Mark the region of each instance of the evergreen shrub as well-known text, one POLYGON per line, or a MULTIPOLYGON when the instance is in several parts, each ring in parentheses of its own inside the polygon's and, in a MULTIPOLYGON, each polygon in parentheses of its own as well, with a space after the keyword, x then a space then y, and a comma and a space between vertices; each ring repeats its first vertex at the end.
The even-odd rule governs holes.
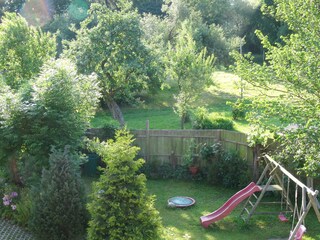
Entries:
POLYGON ((133 141, 132 136, 125 130, 119 130, 116 134, 115 140, 109 139, 107 142, 91 141, 89 147, 92 151, 96 151, 102 158, 107 166, 101 170, 102 172, 98 181, 93 184, 93 189, 88 208, 91 218, 88 229, 88 240, 122 240, 133 240, 142 239, 147 240, 160 239, 161 222, 158 211, 154 207, 154 197, 147 194, 146 183, 146 178, 144 174, 137 174, 144 163, 144 159, 136 159, 139 148, 132 145, 133 141))
POLYGON ((85 207, 83 183, 80 178, 80 174, 79 167, 75 163, 79 162, 78 156, 71 154, 68 147, 65 147, 64 151, 52 149, 52 152, 49 158, 49 162, 50 166, 48 170, 43 170, 39 189, 34 189, 32 194, 33 196, 33 205, 31 215, 30 227, 37 239, 56 240, 77 240, 83 237, 86 224, 86 217, 87 215, 85 207))

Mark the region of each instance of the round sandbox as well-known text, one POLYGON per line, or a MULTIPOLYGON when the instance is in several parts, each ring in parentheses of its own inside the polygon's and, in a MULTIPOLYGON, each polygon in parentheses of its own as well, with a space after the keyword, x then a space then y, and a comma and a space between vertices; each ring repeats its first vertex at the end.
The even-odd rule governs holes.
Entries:
POLYGON ((193 198, 184 196, 175 196, 177 197, 173 197, 169 199, 168 200, 168 206, 173 207, 182 208, 191 206, 195 204, 195 200, 193 198))

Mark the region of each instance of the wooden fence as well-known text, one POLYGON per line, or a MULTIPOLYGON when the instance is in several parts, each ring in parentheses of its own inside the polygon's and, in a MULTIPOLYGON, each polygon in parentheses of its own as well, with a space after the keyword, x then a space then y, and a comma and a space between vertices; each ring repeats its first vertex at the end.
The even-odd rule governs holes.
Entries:
MULTIPOLYGON (((172 164, 174 160, 176 164, 182 164, 182 158, 188 151, 191 145, 198 146, 198 148, 196 147, 195 155, 199 155, 200 146, 204 144, 211 145, 215 143, 220 143, 225 151, 230 152, 237 152, 241 158, 246 159, 249 166, 252 171, 253 179, 257 178, 258 170, 258 158, 259 152, 258 148, 252 148, 248 146, 246 134, 238 132, 225 130, 152 130, 147 128, 143 130, 131 130, 130 132, 134 135, 135 141, 135 145, 139 146, 141 150, 139 153, 140 157, 144 158, 148 163, 155 162, 160 165, 165 164, 172 164)), ((87 137, 97 137, 103 140, 104 133, 103 129, 90 129, 87 133, 87 137)))
POLYGON ((195 155, 199 154, 200 145, 206 144, 211 145, 215 143, 220 143, 225 151, 230 152, 237 152, 242 158, 246 159, 253 172, 257 172, 255 170, 257 156, 255 149, 248 146, 247 139, 247 135, 239 132, 224 130, 151 130, 147 129, 145 130, 132 130, 131 132, 135 138, 135 144, 141 148, 140 155, 142 157, 148 162, 157 161, 159 164, 172 163, 172 159, 176 159, 177 164, 181 164, 183 156, 188 152, 190 146, 195 145, 195 155))

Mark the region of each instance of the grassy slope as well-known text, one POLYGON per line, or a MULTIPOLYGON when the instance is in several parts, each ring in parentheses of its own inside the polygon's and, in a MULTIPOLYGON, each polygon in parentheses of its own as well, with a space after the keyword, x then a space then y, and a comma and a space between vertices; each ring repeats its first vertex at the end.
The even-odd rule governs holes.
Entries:
MULTIPOLYGON (((180 122, 178 117, 174 112, 172 108, 174 101, 173 95, 176 89, 172 88, 163 90, 144 100, 144 103, 135 108, 123 108, 124 117, 129 128, 134 129, 144 129, 146 126, 146 121, 149 120, 151 129, 180 129, 180 122)), ((239 92, 234 83, 235 79, 236 79, 234 75, 222 72, 216 72, 214 77, 216 85, 206 89, 203 93, 201 98, 198 101, 199 105, 208 107, 213 114, 227 117, 231 117, 231 108, 226 105, 226 101, 235 101, 238 96, 237 92, 239 92)), ((107 112, 98 112, 91 123, 91 127, 102 127, 105 123, 113 121, 109 113, 107 112)), ((245 121, 236 121, 236 129, 241 131, 246 128, 247 125, 245 121)), ((186 128, 191 128, 191 123, 186 124, 186 128)))
MULTIPOLYGON (((155 205, 161 215, 165 229, 165 239, 171 240, 172 239, 179 240, 190 239, 215 240, 222 239, 235 240, 244 239, 249 240, 279 238, 284 238, 288 237, 291 227, 291 222, 284 223, 279 221, 277 215, 254 215, 247 226, 239 216, 243 203, 238 206, 231 214, 224 219, 210 226, 207 230, 201 226, 199 219, 202 215, 207 214, 217 209, 237 191, 235 190, 226 189, 195 182, 186 182, 174 180, 148 180, 147 185, 150 193, 156 195, 156 200, 155 205), (176 196, 186 196, 193 197, 196 201, 195 205, 186 209, 175 209, 167 208, 167 199, 176 196)), ((319 234, 320 225, 315 216, 312 209, 306 218, 307 232, 303 239, 308 240, 313 240, 320 239, 320 232, 319 234)), ((257 209, 261 211, 264 206, 259 205, 257 209)), ((279 211, 280 206, 276 209, 279 211)))
MULTIPOLYGON (((122 108, 126 123, 130 129, 144 129, 146 126, 146 121, 149 120, 151 129, 179 129, 180 125, 179 118, 174 112, 172 107, 174 103, 173 94, 176 92, 174 86, 173 88, 160 91, 150 97, 144 99, 144 102, 137 107, 133 108, 122 108)), ((204 106, 208 109, 212 116, 221 117, 232 118, 231 107, 225 103, 229 101, 234 102, 240 97, 239 78, 233 74, 224 72, 216 72, 213 76, 213 85, 205 89, 201 96, 197 102, 197 106, 204 106)), ((113 121, 108 112, 98 112, 95 119, 91 123, 92 127, 102 127, 107 122, 113 121)), ((235 130, 243 132, 247 132, 251 129, 245 120, 240 121, 235 121, 235 130)), ((249 97, 256 96, 260 93, 258 89, 246 85, 244 92, 244 97, 249 97)), ((191 128, 191 123, 186 124, 186 128, 191 128)))

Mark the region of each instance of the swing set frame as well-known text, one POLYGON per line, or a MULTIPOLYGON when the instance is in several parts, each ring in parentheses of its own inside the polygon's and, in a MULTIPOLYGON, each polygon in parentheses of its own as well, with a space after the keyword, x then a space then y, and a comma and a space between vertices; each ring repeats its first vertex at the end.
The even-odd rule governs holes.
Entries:
MULTIPOLYGON (((314 190, 308 187, 294 176, 288 171, 268 155, 264 155, 264 159, 266 163, 266 165, 259 179, 256 184, 260 186, 262 189, 259 195, 255 193, 248 198, 240 215, 247 223, 253 214, 259 214, 256 209, 260 203, 264 203, 261 200, 267 191, 281 191, 281 207, 284 201, 286 205, 286 210, 290 209, 290 212, 293 212, 293 217, 297 216, 298 223, 294 224, 295 219, 293 219, 292 226, 292 230, 288 239, 291 240, 295 239, 296 235, 301 227, 303 227, 304 220, 312 206, 319 222, 320 220, 319 203, 317 199, 317 195, 319 194, 319 190, 314 190), (295 183, 296 187, 295 194, 295 205, 292 204, 289 198, 289 187, 290 181, 295 183), (297 197, 297 191, 301 192, 301 206, 300 211, 298 210, 297 197), (285 186, 284 176, 288 177, 287 188, 285 186), (268 179, 265 185, 260 185, 266 180, 264 179, 268 179), (270 184, 275 182, 275 185, 270 184)), ((259 213, 262 214, 272 214, 270 213, 259 213)))

